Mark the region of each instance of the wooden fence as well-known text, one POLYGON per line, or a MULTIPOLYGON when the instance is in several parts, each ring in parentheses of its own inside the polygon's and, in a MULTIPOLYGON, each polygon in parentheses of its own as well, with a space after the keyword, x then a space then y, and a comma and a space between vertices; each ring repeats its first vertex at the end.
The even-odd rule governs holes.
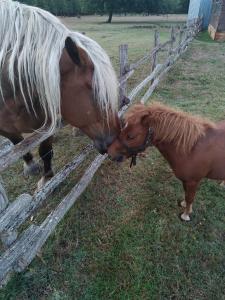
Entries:
MULTIPOLYGON (((4 285, 10 277, 11 273, 23 271, 31 262, 55 228, 78 198, 90 183, 94 175, 103 162, 107 157, 107 155, 97 155, 86 170, 81 178, 71 191, 40 225, 31 225, 26 229, 22 233, 18 234, 19 227, 24 224, 59 184, 63 182, 69 175, 73 171, 82 163, 93 150, 93 145, 88 145, 85 149, 61 170, 39 191, 34 193, 34 195, 26 194, 19 195, 13 202, 9 203, 3 182, 0 177, 0 237, 5 249, 4 253, 0 257, 0 285, 4 285)), ((155 35, 154 39, 155 47, 141 59, 134 63, 128 65, 128 45, 120 45, 120 103, 122 107, 119 113, 121 116, 127 108, 134 100, 137 95, 146 88, 144 95, 141 100, 144 103, 151 95, 163 77, 169 70, 178 58, 186 49, 196 34, 200 31, 201 21, 197 20, 191 27, 175 28, 171 28, 171 38, 164 43, 160 43, 159 31, 155 31, 155 35), (134 74, 135 70, 147 62, 151 62, 151 73, 127 95, 127 80, 134 74), (158 63, 158 56, 161 51, 167 51, 166 60, 162 63, 158 63)), ((1 146, 5 149, 0 154, 0 171, 3 171, 25 154, 41 143, 41 142, 49 136, 44 132, 35 133, 17 145, 10 148, 6 143, 1 146)))

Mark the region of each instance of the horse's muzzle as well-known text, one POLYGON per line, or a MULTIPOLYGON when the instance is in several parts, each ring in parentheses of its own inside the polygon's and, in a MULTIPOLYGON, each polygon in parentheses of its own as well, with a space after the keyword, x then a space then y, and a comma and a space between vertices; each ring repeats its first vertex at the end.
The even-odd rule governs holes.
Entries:
POLYGON ((100 154, 104 154, 107 153, 108 148, 112 143, 115 137, 113 136, 108 136, 105 138, 97 138, 94 142, 94 146, 96 147, 100 154))

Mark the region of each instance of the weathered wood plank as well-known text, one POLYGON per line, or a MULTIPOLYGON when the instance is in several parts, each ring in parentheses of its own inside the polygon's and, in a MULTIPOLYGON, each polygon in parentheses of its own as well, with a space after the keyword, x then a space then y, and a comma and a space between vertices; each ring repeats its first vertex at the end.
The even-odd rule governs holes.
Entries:
POLYGON ((13 231, 17 229, 20 225, 24 223, 24 221, 30 217, 31 215, 43 202, 53 191, 57 186, 67 178, 72 171, 73 171, 84 161, 88 154, 90 154, 93 149, 93 145, 88 145, 80 155, 75 157, 73 161, 64 166, 64 168, 57 173, 40 191, 36 192, 33 196, 27 195, 22 195, 17 198, 0 216, 0 232, 9 231, 13 231))
POLYGON ((18 236, 18 232, 16 231, 6 231, 1 233, 1 240, 3 244, 6 249, 10 247, 16 240, 18 236))
POLYGON ((22 224, 24 221, 25 216, 28 208, 31 204, 33 198, 31 195, 27 194, 22 194, 6 208, 6 209, 0 216, 0 235, 5 232, 14 230, 16 228, 11 226, 16 221, 17 224, 22 224))
POLYGON ((6 284, 11 274, 17 266, 18 260, 22 255, 24 253, 26 253, 27 249, 30 244, 30 242, 34 236, 35 232, 37 232, 38 227, 34 225, 31 225, 22 235, 19 240, 8 249, 5 252, 0 258, 0 285, 2 286, 6 284))
POLYGON ((126 98, 127 92, 127 80, 121 80, 125 74, 129 71, 128 68, 128 45, 126 44, 124 44, 119 46, 119 50, 120 68, 120 77, 119 96, 119 107, 122 107, 123 105, 123 100, 125 96, 126 98))
POLYGON ((175 63, 176 61, 180 56, 187 48, 187 46, 190 42, 191 40, 189 37, 189 39, 183 42, 184 43, 180 45, 179 49, 177 49, 177 52, 175 56, 170 56, 164 64, 163 63, 161 70, 160 68, 160 73, 158 77, 154 79, 153 83, 142 98, 141 101, 141 103, 145 103, 150 97, 156 88, 164 77, 167 72, 168 74, 168 72, 175 63))
POLYGON ((106 159, 107 155, 101 156, 103 155, 98 155, 93 162, 89 166, 80 180, 66 197, 62 201, 58 206, 46 219, 40 226, 40 231, 38 235, 34 235, 32 241, 27 249, 20 258, 19 263, 21 272, 26 267, 27 267, 36 255, 52 232, 54 231, 58 223, 62 220, 65 215, 74 204, 82 193, 87 187, 91 181, 94 175, 101 165, 105 159, 106 159))
POLYGON ((154 79, 161 70, 163 67, 163 65, 159 64, 158 64, 152 73, 147 77, 137 86, 131 91, 129 95, 129 99, 131 99, 131 100, 135 98, 138 94, 147 84, 153 80, 154 80, 154 79))
POLYGON ((120 78, 119 87, 125 82, 134 74, 135 70, 132 70, 130 71, 120 78))
POLYGON ((6 169, 7 168, 25 154, 37 146, 48 137, 50 137, 48 133, 41 131, 43 132, 38 132, 33 134, 29 137, 25 139, 21 142, 5 153, 3 153, 0 157, 0 172, 6 169))
POLYGON ((98 155, 95 159, 86 170, 84 174, 80 180, 66 197, 62 201, 58 206, 45 220, 40 226, 35 226, 33 225, 26 230, 19 240, 10 247, 0 258, 0 283, 4 284, 10 273, 14 270, 18 272, 23 271, 25 267, 27 267, 36 255, 43 245, 49 236, 54 230, 57 225, 87 187, 91 181, 94 175, 105 159, 106 159, 107 155, 98 155))
POLYGON ((4 154, 10 150, 11 148, 12 150, 13 145, 9 140, 5 138, 0 136, 0 156, 4 154))
MULTIPOLYGON (((157 60, 157 56, 158 52, 155 52, 152 56, 152 62, 151 71, 153 72, 157 65, 158 64, 157 60)), ((155 30, 154 35, 154 48, 157 48, 160 43, 159 42, 159 34, 158 30, 155 30)))
POLYGON ((9 200, 8 202, 8 198, 5 190, 3 184, 2 178, 0 175, 0 213, 5 210, 5 208, 7 207, 9 200))
POLYGON ((136 62, 132 64, 130 64, 130 66, 129 70, 134 70, 138 68, 139 66, 143 64, 147 61, 149 61, 149 59, 153 59, 152 58, 157 52, 165 50, 167 47, 167 46, 171 44, 171 40, 169 40, 167 41, 162 44, 160 44, 156 47, 151 50, 150 54, 146 54, 146 55, 136 62))

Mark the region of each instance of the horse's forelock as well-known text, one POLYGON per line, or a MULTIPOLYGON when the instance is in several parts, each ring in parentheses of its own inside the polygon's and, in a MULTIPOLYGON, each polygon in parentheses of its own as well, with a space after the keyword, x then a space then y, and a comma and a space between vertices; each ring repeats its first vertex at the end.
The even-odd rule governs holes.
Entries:
POLYGON ((87 54, 91 60, 94 66, 94 71, 92 83, 95 98, 98 104, 101 109, 108 117, 110 112, 114 114, 118 111, 118 84, 116 75, 111 63, 109 57, 99 44, 93 40, 82 34, 76 32, 72 32, 70 36, 76 44, 78 46, 84 50, 87 54))

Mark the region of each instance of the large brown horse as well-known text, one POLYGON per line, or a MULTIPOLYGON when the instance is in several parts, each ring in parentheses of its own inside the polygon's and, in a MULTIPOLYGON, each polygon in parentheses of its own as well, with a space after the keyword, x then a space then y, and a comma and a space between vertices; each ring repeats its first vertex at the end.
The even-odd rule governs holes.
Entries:
POLYGON ((186 221, 190 221, 190 215, 192 211, 192 206, 197 188, 202 178, 207 178, 221 180, 225 180, 225 121, 216 124, 206 119, 173 109, 167 106, 154 102, 151 106, 146 106, 141 104, 135 105, 128 111, 125 117, 125 125, 118 137, 109 148, 108 153, 114 160, 121 161, 135 152, 131 150, 145 148, 146 139, 149 135, 149 128, 152 128, 152 137, 151 142, 161 153, 169 163, 176 177, 182 181, 185 194, 185 200, 180 203, 185 208, 181 218, 186 221))
MULTIPOLYGON (((24 5, 10 0, 1 0, 0 9, 0 134, 8 138, 16 145, 23 139, 22 135, 47 126, 50 133, 54 133, 61 118, 72 125, 79 128, 92 139, 100 152, 105 154, 108 146, 117 134, 119 129, 117 113, 117 79, 109 58, 105 52, 96 42, 81 34, 69 31, 56 17, 41 9, 24 5)), ((40 145, 39 151, 44 163, 44 181, 54 175, 51 168, 52 148, 52 138, 50 137, 40 145)), ((30 152, 24 158, 26 172, 35 171, 37 167, 30 152)))

